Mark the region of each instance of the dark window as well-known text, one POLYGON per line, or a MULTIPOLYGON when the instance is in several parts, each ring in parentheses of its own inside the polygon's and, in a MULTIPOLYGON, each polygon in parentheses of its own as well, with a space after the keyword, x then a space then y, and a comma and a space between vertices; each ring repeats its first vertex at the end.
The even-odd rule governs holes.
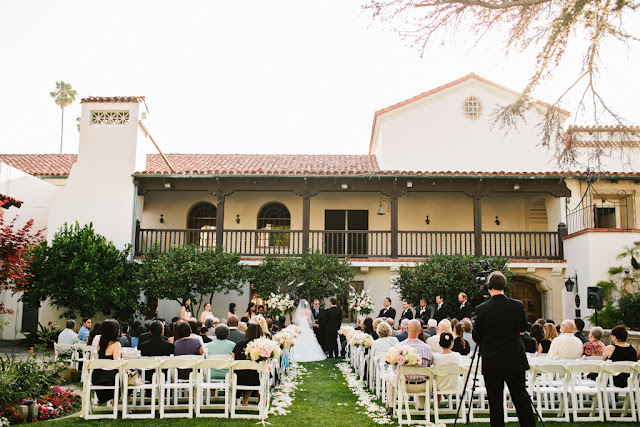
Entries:
POLYGON ((616 228, 616 222, 615 207, 595 207, 595 228, 616 228))
POLYGON ((194 206, 189 213, 187 228, 190 229, 201 229, 206 226, 206 228, 215 228, 216 224, 216 215, 217 211, 215 206, 208 202, 201 202, 194 206))

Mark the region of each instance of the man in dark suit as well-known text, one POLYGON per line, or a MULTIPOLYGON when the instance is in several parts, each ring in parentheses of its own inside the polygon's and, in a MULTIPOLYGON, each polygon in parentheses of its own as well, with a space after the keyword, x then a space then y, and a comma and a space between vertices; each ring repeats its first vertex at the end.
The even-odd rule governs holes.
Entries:
POLYGON ((378 316, 376 317, 380 318, 382 317, 386 318, 390 318, 394 320, 395 320, 396 312, 391 306, 391 300, 389 297, 385 298, 383 303, 384 307, 380 312, 378 316))
POLYGON ((245 340, 245 333, 238 330, 237 328, 238 324, 238 320, 237 316, 233 315, 228 318, 229 335, 228 335, 227 339, 237 344, 239 342, 245 340))
POLYGON ((491 426, 504 426, 503 394, 504 382, 508 386, 518 417, 520 425, 526 427, 535 426, 535 420, 530 400, 525 385, 525 372, 529 367, 523 344, 520 338, 520 332, 524 332, 527 320, 523 302, 507 298, 504 294, 504 289, 506 285, 506 277, 501 272, 495 271, 488 277, 488 288, 491 298, 476 308, 476 321, 472 334, 474 341, 479 345, 482 358, 482 373, 484 377, 490 408, 490 414, 491 426))
POLYGON ((438 323, 449 316, 448 308, 444 302, 443 297, 442 295, 437 295, 435 299, 436 301, 436 309, 433 317, 438 323))
POLYGON ((417 309, 415 317, 417 319, 422 319, 425 326, 427 324, 430 317, 430 313, 427 307, 427 303, 425 299, 421 299, 420 302, 420 307, 417 309))
POLYGON ((168 356, 174 353, 174 345, 168 342, 166 338, 163 335, 164 326, 162 322, 158 320, 153 320, 149 326, 150 338, 138 345, 138 349, 140 350, 141 356, 168 356))
POLYGON ((324 350, 325 346, 321 340, 322 335, 320 328, 320 319, 324 314, 325 310, 320 307, 320 303, 318 299, 313 300, 312 315, 312 319, 314 323, 313 328, 315 335, 324 350))
POLYGON ((467 299, 467 295, 461 291, 458 296, 458 300, 460 304, 457 310, 456 317, 454 317, 460 321, 465 317, 471 319, 472 313, 472 306, 468 303, 467 299))
POLYGON ((330 300, 330 308, 325 311, 324 315, 320 319, 320 328, 324 333, 324 340, 326 344, 326 350, 329 358, 338 358, 339 356, 337 338, 337 333, 341 326, 342 314, 341 310, 336 306, 337 302, 336 298, 332 297, 330 300))
POLYGON ((400 322, 404 319, 407 319, 412 320, 414 316, 412 310, 410 309, 410 305, 407 301, 403 301, 402 303, 403 309, 401 316, 399 320, 400 322))

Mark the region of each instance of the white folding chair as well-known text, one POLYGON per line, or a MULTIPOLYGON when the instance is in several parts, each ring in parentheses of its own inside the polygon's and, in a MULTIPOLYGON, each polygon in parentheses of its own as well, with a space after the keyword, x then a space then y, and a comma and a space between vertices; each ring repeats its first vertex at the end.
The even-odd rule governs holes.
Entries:
POLYGON ((431 403, 430 404, 431 384, 429 378, 431 375, 431 368, 423 367, 400 367, 396 393, 397 410, 397 420, 400 425, 407 424, 418 424, 429 423, 430 419, 430 415, 431 403), (424 383, 416 384, 412 391, 408 391, 408 385, 412 384, 407 376, 419 375, 427 378, 424 383), (424 400, 424 407, 420 408, 419 402, 422 397, 424 400), (414 407, 410 407, 410 398, 414 398, 414 407), (424 420, 416 419, 412 419, 412 416, 418 417, 423 416, 424 420), (406 418, 403 416, 406 412, 406 418))
POLYGON ((121 366, 121 375, 123 387, 122 419, 130 418, 135 419, 155 418, 157 403, 157 394, 159 386, 158 376, 158 369, 159 361, 154 358, 125 360, 121 366), (127 371, 134 371, 138 371, 142 384, 138 385, 129 385, 127 371))
POLYGON ((194 405, 193 392, 195 381, 195 374, 196 358, 175 358, 165 359, 160 361, 158 366, 160 403, 159 408, 160 418, 172 418, 183 417, 192 418, 194 405), (179 379, 179 369, 186 369, 190 370, 188 379, 179 379), (167 412, 168 409, 173 412, 167 412))
POLYGON ((474 364, 469 374, 470 377, 467 383, 467 401, 470 406, 469 417, 470 422, 489 422, 489 406, 487 392, 480 366, 474 364), (475 378, 475 388, 474 385, 474 376, 475 378))
POLYGON ((591 363, 577 363, 569 366, 569 393, 571 396, 571 406, 572 418, 574 422, 583 421, 604 421, 601 385, 600 381, 588 378, 588 374, 592 373, 598 375, 601 370, 601 364, 591 363))
POLYGON ((385 363, 384 356, 376 356, 373 361, 372 365, 374 369, 375 373, 375 392, 377 396, 381 399, 383 403, 387 403, 387 368, 385 363))
POLYGON ((534 396, 539 414, 543 421, 559 421, 570 422, 568 402, 568 367, 562 364, 550 363, 548 364, 536 364, 533 368, 532 376, 534 396))
POLYGON ((230 369, 232 361, 230 356, 222 355, 214 355, 205 360, 199 361, 196 365, 197 372, 196 381, 196 400, 195 413, 196 417, 210 417, 229 418, 230 407, 232 384, 232 369, 230 369), (211 379, 211 369, 228 369, 224 379, 211 379), (220 399, 224 403, 218 403, 220 399), (222 392, 222 397, 218 394, 222 392))
POLYGON ((455 415, 459 412, 459 423, 466 423, 466 413, 465 394, 463 389, 464 383, 464 377, 467 372, 466 367, 459 365, 444 365, 431 367, 431 379, 433 394, 433 401, 434 423, 454 423, 456 420, 455 415), (444 398, 446 407, 442 409, 440 407, 442 401, 438 402, 440 397, 444 398), (440 418, 443 414, 455 416, 451 418, 440 418), (462 399, 459 398, 462 394, 462 399), (450 382, 452 384, 445 384, 450 382))
POLYGON ((633 422, 637 421, 636 395, 637 381, 637 372, 635 366, 635 362, 614 362, 603 364, 600 376, 603 396, 603 402, 605 413, 605 417, 607 421, 618 421, 633 422), (613 378, 620 374, 628 374, 629 376, 625 387, 618 387, 614 385, 613 378))
POLYGON ((269 371, 266 362, 242 361, 234 361, 232 364, 233 373, 232 374, 232 389, 233 397, 231 400, 231 410, 230 414, 231 418, 258 418, 264 420, 267 416, 269 405, 269 371), (257 372, 260 380, 258 385, 239 385, 237 382, 237 370, 252 370, 257 372), (246 392, 244 391, 259 392, 259 398, 253 406, 250 398, 248 406, 238 405, 235 396, 237 392, 246 392))
POLYGON ((83 367, 85 380, 83 384, 82 412, 85 419, 98 419, 105 418, 116 419, 118 415, 119 404, 119 395, 121 387, 120 380, 120 367, 122 362, 120 360, 98 359, 86 361, 83 367), (115 371, 114 385, 101 385, 93 384, 93 372, 98 370, 115 371), (114 393, 111 406, 107 405, 103 406, 93 404, 92 392, 99 391, 110 390, 114 393))

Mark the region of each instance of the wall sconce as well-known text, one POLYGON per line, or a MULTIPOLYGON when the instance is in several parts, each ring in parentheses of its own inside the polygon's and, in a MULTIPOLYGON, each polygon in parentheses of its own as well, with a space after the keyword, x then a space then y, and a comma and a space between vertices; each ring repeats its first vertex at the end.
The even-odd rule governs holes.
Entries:
POLYGON ((377 212, 377 215, 381 215, 379 216, 385 215, 386 212, 382 205, 382 204, 384 201, 387 205, 387 211, 390 211, 390 205, 389 200, 385 199, 380 199, 379 202, 379 208, 377 212))
POLYGON ((513 189, 513 190, 517 191, 521 189, 521 188, 520 184, 514 184, 513 189))
POLYGON ((428 216, 427 214, 426 218, 425 222, 427 223, 425 224, 430 224, 429 214, 428 216))
POLYGON ((347 190, 349 187, 349 185, 345 183, 341 184, 341 189, 343 190, 347 190))
POLYGON ((239 214, 237 214, 236 219, 236 223, 239 224, 240 222, 240 218, 239 214))
POLYGON ((567 278, 566 278, 564 283, 566 288, 567 292, 572 292, 575 284, 576 290, 577 293, 578 289, 578 285, 577 270, 574 275, 567 278))
POLYGON ((160 217, 159 221, 160 223, 164 223, 165 219, 164 221, 163 214, 161 214, 160 217))
POLYGON ((413 185, 412 181, 407 181, 406 183, 406 187, 408 188, 412 188, 413 186, 413 185))
POLYGON ((164 188, 166 189, 170 189, 172 188, 172 184, 169 182, 165 182, 164 184, 164 188))
POLYGON ((499 226, 501 223, 501 221, 500 221, 498 216, 496 214, 495 219, 496 226, 497 225, 499 226))

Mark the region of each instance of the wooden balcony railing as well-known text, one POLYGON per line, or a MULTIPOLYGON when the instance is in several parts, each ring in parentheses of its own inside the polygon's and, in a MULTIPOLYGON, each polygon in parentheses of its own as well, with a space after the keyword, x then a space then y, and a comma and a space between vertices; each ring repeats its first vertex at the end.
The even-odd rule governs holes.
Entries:
MULTIPOLYGON (((348 231, 310 230, 307 237, 302 230, 224 230, 221 246, 225 251, 239 253, 244 256, 263 256, 267 255, 290 256, 298 256, 306 249, 340 257, 365 258, 386 258, 393 257, 392 251, 393 235, 390 231, 348 231)), ((397 257, 422 258, 437 254, 446 255, 453 254, 491 256, 503 256, 511 258, 526 258, 559 259, 563 258, 562 236, 566 233, 566 227, 556 232, 520 232, 516 231, 496 232, 481 232, 481 248, 476 248, 476 233, 472 231, 397 231, 397 257)), ((158 244, 162 253, 174 246, 184 246, 195 244, 204 250, 217 247, 215 229, 138 229, 136 233, 135 254, 139 256, 147 252, 152 245, 158 244)))

